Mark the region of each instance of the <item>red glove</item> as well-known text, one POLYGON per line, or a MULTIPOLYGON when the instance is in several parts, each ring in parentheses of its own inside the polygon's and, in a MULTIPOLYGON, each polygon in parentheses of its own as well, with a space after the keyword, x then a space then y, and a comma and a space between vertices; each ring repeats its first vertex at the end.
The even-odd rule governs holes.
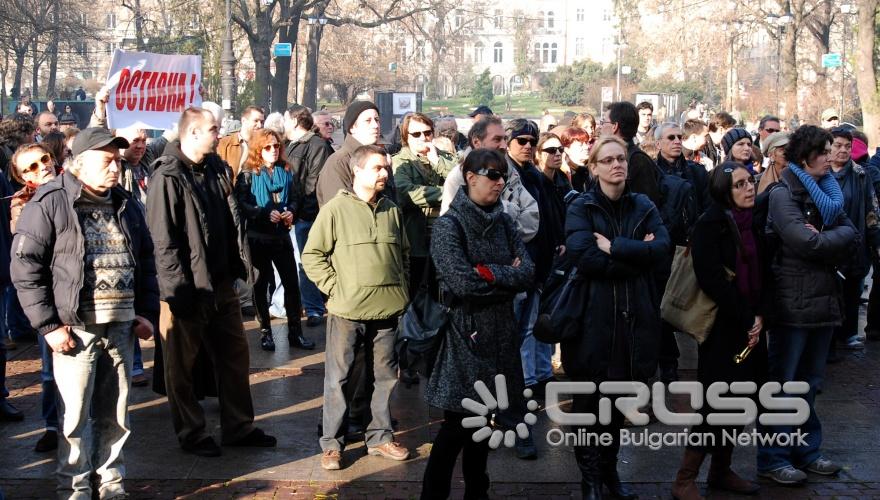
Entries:
POLYGON ((495 282, 495 278, 493 273, 488 267, 483 264, 477 264, 475 268, 477 272, 484 281, 491 284, 495 282))

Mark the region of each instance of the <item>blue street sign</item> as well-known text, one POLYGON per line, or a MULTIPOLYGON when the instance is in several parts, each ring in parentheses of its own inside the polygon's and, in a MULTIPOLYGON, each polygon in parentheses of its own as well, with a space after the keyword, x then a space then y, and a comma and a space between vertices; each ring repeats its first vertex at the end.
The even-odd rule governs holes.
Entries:
POLYGON ((842 66, 842 61, 841 54, 837 53, 828 53, 822 55, 822 66, 825 68, 836 68, 842 66))
POLYGON ((273 45, 273 56, 277 58, 278 57, 292 57, 292 43, 277 43, 273 45))

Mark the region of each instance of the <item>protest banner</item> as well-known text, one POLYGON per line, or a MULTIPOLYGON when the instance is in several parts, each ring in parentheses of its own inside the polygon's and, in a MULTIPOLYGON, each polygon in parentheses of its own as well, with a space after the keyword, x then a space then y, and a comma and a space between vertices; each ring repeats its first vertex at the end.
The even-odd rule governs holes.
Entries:
POLYGON ((201 105, 201 97, 199 91, 201 79, 201 55, 170 55, 141 52, 129 52, 117 49, 114 53, 108 78, 109 98, 107 105, 108 128, 138 127, 148 129, 171 129, 178 120, 182 111, 188 107, 201 105))

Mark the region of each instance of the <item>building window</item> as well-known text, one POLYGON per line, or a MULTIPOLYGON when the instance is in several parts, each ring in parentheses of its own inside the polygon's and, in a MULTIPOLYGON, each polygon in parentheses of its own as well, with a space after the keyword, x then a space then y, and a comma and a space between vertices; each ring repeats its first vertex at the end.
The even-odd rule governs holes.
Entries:
POLYGON ((80 23, 85 26, 86 25, 88 25, 88 18, 86 13, 80 13, 79 15, 80 23))
POLYGON ((500 42, 496 42, 494 45, 494 63, 503 63, 503 44, 500 42))
POLYGON ((462 10, 458 8, 455 12, 455 16, 454 23, 455 28, 459 28, 463 25, 464 21, 464 14, 462 10))
POLYGON ((538 63, 541 59, 541 47, 540 43, 535 43, 534 46, 534 62, 538 63))
POLYGON ((407 58, 407 49, 406 42, 403 41, 399 42, 398 47, 399 59, 404 62, 407 58))
POLYGON ((416 43, 415 54, 418 61, 424 61, 426 56, 425 49, 425 41, 421 40, 416 43))
POLYGON ((117 23, 116 14, 114 13, 109 13, 106 15, 105 22, 105 27, 109 29, 113 29, 115 28, 117 23))
POLYGON ((548 11, 547 14, 547 20, 546 25, 547 23, 547 28, 554 28, 555 21, 554 20, 554 12, 552 11, 548 11))
POLYGON ((88 49, 88 44, 84 41, 77 41, 74 45, 74 49, 76 53, 80 56, 85 57, 87 53, 88 49))
POLYGON ((604 10, 603 13, 603 21, 609 22, 612 20, 611 17, 611 11, 609 10, 604 10))
POLYGON ((190 29, 194 30, 199 28, 200 22, 200 18, 198 13, 195 13, 189 23, 189 29, 190 29))
POLYGON ((475 20, 474 25, 476 29, 481 30, 483 29, 483 18, 479 15, 475 20))
POLYGON ((550 63, 552 64, 556 64, 557 62, 557 47, 558 49, 557 43, 552 43, 551 46, 551 52, 550 63))
POLYGON ((498 9, 496 9, 494 13, 494 28, 499 29, 503 28, 503 14, 502 10, 498 9))
POLYGON ((544 28, 544 19, 545 15, 544 11, 539 11, 538 14, 538 28, 544 28))
POLYGON ((478 63, 478 64, 483 62, 483 56, 484 46, 482 42, 477 42, 474 46, 474 63, 478 63))
POLYGON ((581 8, 580 8, 576 10, 576 21, 579 22, 584 22, 585 16, 585 10, 581 8))
POLYGON ((459 46, 454 49, 454 59, 456 63, 462 63, 464 59, 464 48, 459 46))
POLYGON ((118 47, 118 43, 114 42, 109 42, 105 44, 105 52, 108 54, 113 54, 118 47))
POLYGON ((583 56, 584 48, 584 39, 582 38, 576 38, 575 41, 575 56, 577 57, 581 57, 583 56))

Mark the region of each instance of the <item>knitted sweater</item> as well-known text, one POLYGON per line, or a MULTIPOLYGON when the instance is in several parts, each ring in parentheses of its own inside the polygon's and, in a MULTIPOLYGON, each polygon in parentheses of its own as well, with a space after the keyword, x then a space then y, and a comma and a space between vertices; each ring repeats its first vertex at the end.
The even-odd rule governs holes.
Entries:
POLYGON ((84 189, 79 199, 75 202, 74 207, 78 215, 85 243, 84 254, 84 278, 80 296, 79 316, 87 324, 100 324, 133 320, 135 315, 134 306, 135 264, 128 249, 125 237, 120 227, 109 192, 103 197, 96 196, 84 189))

